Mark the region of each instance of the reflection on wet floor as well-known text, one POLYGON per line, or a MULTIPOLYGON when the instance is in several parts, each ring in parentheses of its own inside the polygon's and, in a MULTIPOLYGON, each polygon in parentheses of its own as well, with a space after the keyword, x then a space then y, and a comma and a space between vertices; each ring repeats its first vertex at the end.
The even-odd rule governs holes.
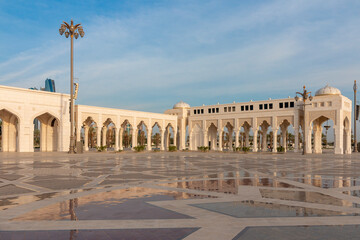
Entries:
POLYGON ((145 188, 135 187, 131 188, 115 190, 93 194, 60 202, 28 213, 18 217, 12 220, 108 220, 131 219, 168 219, 189 218, 191 217, 152 205, 146 202, 156 201, 201 198, 205 198, 208 196, 196 195, 179 192, 145 188))
POLYGON ((127 240, 131 239, 142 240, 160 240, 158 239, 175 240, 182 239, 199 229, 197 228, 154 228, 152 229, 119 229, 87 230, 60 230, 38 231, 0 231, 0 239, 25 240, 23 239, 30 240, 46 239, 57 240, 63 240, 67 239, 72 240, 97 240, 101 239, 112 240, 127 240))
POLYGON ((251 218, 274 217, 302 217, 325 216, 357 215, 340 212, 319 209, 300 207, 283 205, 279 204, 258 202, 250 200, 252 201, 221 202, 213 203, 191 204, 193 206, 223 214, 228 215, 239 218, 251 218))
MULTIPOLYGON (((75 191, 64 191, 60 192, 52 192, 40 194, 30 195, 26 195, 14 197, 9 197, 1 199, 0 200, 0 210, 5 210, 15 206, 21 205, 37 201, 41 201, 47 199, 63 196, 70 194, 71 194, 75 191)), ((80 192, 92 190, 92 188, 89 188, 81 190, 77 190, 77 192, 80 192)))
MULTIPOLYGON (((174 187, 178 188, 205 191, 210 191, 223 193, 230 194, 238 194, 238 186, 248 186, 265 187, 288 188, 298 188, 294 186, 286 183, 284 183, 279 181, 275 179, 258 177, 256 178, 247 178, 225 179, 196 180, 190 181, 185 178, 179 178, 175 180, 179 182, 177 182, 162 184, 159 185, 170 187, 174 187)), ((221 174, 216 174, 220 177, 221 177, 221 174)))
POLYGON ((359 186, 360 188, 360 178, 342 177, 336 177, 328 175, 308 175, 302 174, 301 176, 293 178, 286 178, 290 180, 310 185, 317 187, 324 188, 339 188, 346 187, 359 186))
POLYGON ((333 205, 338 206, 342 206, 351 207, 353 206, 352 202, 340 199, 320 193, 315 192, 301 191, 290 191, 280 190, 264 189, 260 189, 260 192, 263 198, 269 198, 285 200, 296 201, 312 203, 323 204, 333 205))

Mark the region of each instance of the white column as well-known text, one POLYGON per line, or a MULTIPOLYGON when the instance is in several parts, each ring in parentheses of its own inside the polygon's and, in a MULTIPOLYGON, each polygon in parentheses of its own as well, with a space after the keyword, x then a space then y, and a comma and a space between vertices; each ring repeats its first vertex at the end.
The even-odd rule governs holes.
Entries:
POLYGON ((273 129, 273 147, 272 152, 277 152, 277 136, 278 128, 274 128, 276 129, 273 129))
POLYGON ((100 146, 106 146, 106 141, 107 127, 104 126, 102 129, 102 145, 100 146))
POLYGON ((160 149, 162 151, 164 151, 165 142, 164 141, 164 137, 165 131, 160 131, 161 140, 160 149))
POLYGON ((253 152, 257 152, 258 151, 257 140, 258 130, 257 128, 253 128, 253 135, 254 133, 253 140, 253 152))
POLYGON ((344 141, 346 141, 346 145, 345 154, 350 154, 352 153, 351 146, 351 130, 347 129, 349 130, 345 130, 345 137, 344 141))
POLYGON ((114 128, 115 136, 115 145, 114 149, 115 151, 119 151, 119 132, 117 128, 114 128))
POLYGON ((287 145, 286 147, 287 143, 286 145, 287 141, 286 130, 287 128, 283 126, 281 129, 282 139, 282 145, 284 149, 284 152, 288 151, 287 150, 287 145))
POLYGON ((152 132, 153 131, 149 130, 147 132, 147 150, 150 151, 152 150, 152 145, 151 140, 152 132))
POLYGON ((314 153, 322 153, 322 145, 321 141, 322 133, 322 129, 318 123, 315 127, 314 125, 314 153))
POLYGON ((97 136, 97 147, 100 147, 101 145, 101 128, 99 127, 97 127, 97 132, 96 130, 97 136))
POLYGON ((177 131, 174 130, 173 139, 173 145, 177 147, 175 148, 178 148, 177 143, 177 131))
POLYGON ((203 132, 203 146, 208 147, 209 143, 208 145, 208 135, 206 130, 201 131, 203 132))
POLYGON ((119 135, 119 150, 123 150, 123 134, 124 130, 121 126, 120 128, 119 135))
POLYGON ((312 146, 311 139, 312 127, 310 126, 306 126, 305 129, 305 153, 312 153, 312 146))
POLYGON ((223 135, 223 131, 221 130, 218 131, 219 138, 219 142, 218 151, 222 151, 224 149, 222 149, 223 135))
POLYGON ((343 154, 343 127, 341 123, 339 123, 338 126, 334 126, 335 132, 335 154, 343 154))
POLYGON ((88 151, 89 149, 88 145, 89 145, 88 141, 89 135, 89 126, 84 126, 84 151, 88 151))
POLYGON ((135 128, 133 128, 132 131, 132 148, 131 148, 133 151, 135 146, 136 148, 137 144, 137 134, 136 133, 137 129, 135 128))
POLYGON ((8 131, 9 123, 4 121, 2 123, 2 151, 4 152, 8 152, 9 148, 9 140, 8 135, 9 135, 8 131))
POLYGON ((238 148, 239 146, 239 134, 240 130, 238 129, 236 130, 235 131, 235 148, 238 148))
POLYGON ((294 128, 294 133, 295 141, 294 145, 295 144, 294 148, 294 152, 298 152, 299 150, 299 128, 294 128))

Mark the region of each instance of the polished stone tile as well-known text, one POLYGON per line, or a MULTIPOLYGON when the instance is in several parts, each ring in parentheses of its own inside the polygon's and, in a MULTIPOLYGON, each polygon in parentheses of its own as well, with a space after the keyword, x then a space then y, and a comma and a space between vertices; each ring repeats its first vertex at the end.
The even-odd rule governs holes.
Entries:
POLYGON ((359 240, 360 225, 334 226, 294 226, 272 227, 248 227, 238 234, 233 240, 289 240, 287 239, 296 240, 341 240, 339 239, 348 240, 359 240))
POLYGON ((276 204, 272 203, 267 203, 250 201, 234 202, 222 202, 212 203, 192 204, 192 206, 227 215, 238 218, 248 218, 283 217, 303 217, 326 216, 338 216, 351 215, 351 214, 333 211, 319 209, 299 207, 276 204))
POLYGON ((184 238, 199 229, 197 228, 163 228, 161 229, 156 228, 152 229, 119 229, 97 230, 64 230, 58 231, 54 230, 46 231, 0 231, 0 239, 23 240, 66 240, 64 239, 74 240, 133 240, 179 240, 184 238))

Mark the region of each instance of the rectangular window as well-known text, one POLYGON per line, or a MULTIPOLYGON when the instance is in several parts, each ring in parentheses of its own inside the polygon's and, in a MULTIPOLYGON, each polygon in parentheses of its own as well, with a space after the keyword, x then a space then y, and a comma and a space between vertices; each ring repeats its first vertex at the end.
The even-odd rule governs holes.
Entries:
POLYGON ((288 108, 289 107, 289 103, 287 102, 285 102, 285 108, 288 108))
POLYGON ((219 113, 219 108, 216 108, 216 113, 219 113))
POLYGON ((204 109, 201 109, 201 114, 204 114, 204 109))
POLYGON ((264 109, 268 109, 268 104, 264 104, 264 109))
POLYGON ((196 109, 194 109, 194 114, 196 114, 196 109))
POLYGON ((227 107, 224 107, 224 112, 227 112, 227 107))
POLYGON ((211 113, 211 108, 209 108, 208 111, 208 113, 211 113))
POLYGON ((324 107, 324 102, 321 102, 321 107, 324 107))
POLYGON ((231 107, 228 107, 228 112, 231 112, 231 107))
POLYGON ((283 108, 283 103, 281 103, 283 102, 279 103, 279 108, 283 108))
POLYGON ((241 106, 241 111, 244 111, 244 106, 241 106))
POLYGON ((247 111, 249 110, 249 106, 247 104, 245 107, 246 112, 247 111))
POLYGON ((262 110, 263 108, 263 104, 259 104, 259 110, 262 110))
POLYGON ((273 109, 273 104, 271 102, 269 105, 269 109, 273 109))
POLYGON ((328 102, 328 106, 331 107, 332 106, 332 102, 328 102))
POLYGON ((294 108, 294 102, 290 102, 290 108, 294 108))
POLYGON ((198 108, 197 113, 200 114, 200 109, 199 110, 198 108))
POLYGON ((253 105, 250 105, 250 109, 252 112, 253 109, 253 105))
POLYGON ((232 109, 233 112, 235 112, 235 106, 233 106, 232 109))
POLYGON ((215 113, 215 108, 212 108, 212 113, 215 113))

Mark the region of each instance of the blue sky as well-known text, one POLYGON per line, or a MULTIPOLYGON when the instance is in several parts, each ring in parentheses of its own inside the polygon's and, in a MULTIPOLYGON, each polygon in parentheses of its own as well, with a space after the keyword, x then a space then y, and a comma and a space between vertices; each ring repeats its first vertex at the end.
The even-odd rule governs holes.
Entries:
POLYGON ((360 80, 360 27, 360 1, 311 0, 297 1, 288 0, 272 1, 194 1, 50 1, 32 1, 0 0, 0 84, 25 88, 44 86, 44 80, 49 77, 55 80, 58 92, 69 92, 69 76, 70 40, 58 34, 61 22, 73 20, 84 25, 85 38, 75 40, 75 76, 80 84, 79 97, 77 103, 81 104, 158 112, 162 112, 182 100, 193 106, 197 105, 248 101, 292 96, 305 85, 312 91, 329 84, 340 89, 344 95, 352 99, 352 86, 354 79, 360 80))

